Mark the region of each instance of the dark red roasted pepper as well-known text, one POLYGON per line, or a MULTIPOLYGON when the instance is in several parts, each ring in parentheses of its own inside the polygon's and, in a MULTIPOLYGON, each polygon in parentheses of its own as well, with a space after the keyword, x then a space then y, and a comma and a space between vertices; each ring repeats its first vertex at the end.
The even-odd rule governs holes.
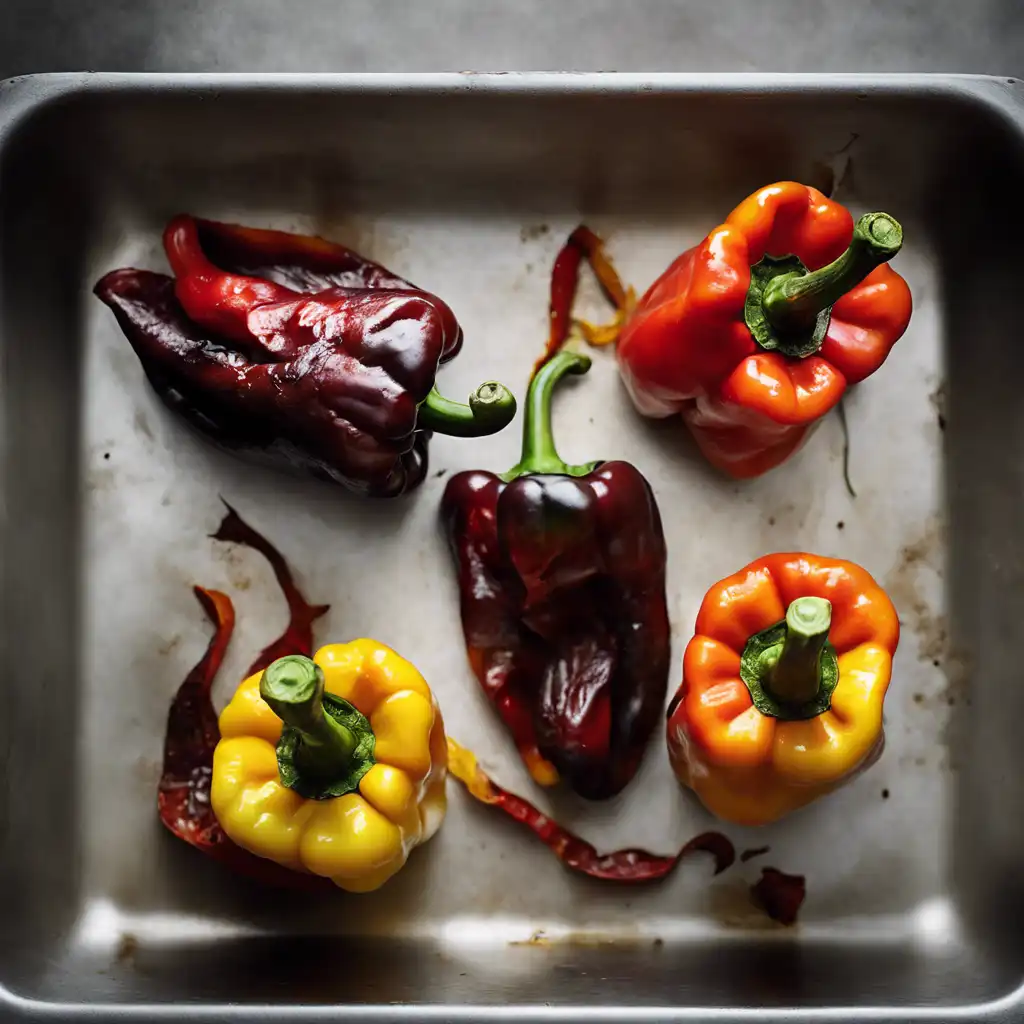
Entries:
POLYGON ((110 306, 157 393, 208 437, 227 449, 255 454, 343 484, 356 492, 388 498, 412 489, 425 478, 430 430, 462 436, 486 435, 502 429, 515 415, 515 399, 504 386, 491 381, 479 386, 465 406, 442 397, 433 384, 439 365, 456 355, 463 336, 449 306, 350 250, 318 238, 248 228, 178 216, 165 228, 164 245, 176 278, 135 268, 113 271, 98 282, 95 293, 110 306))
POLYGON ((632 779, 664 704, 671 646, 665 592, 666 551, 658 508, 649 484, 635 466, 619 461, 569 466, 557 455, 551 431, 551 397, 557 381, 567 373, 583 374, 591 366, 588 356, 565 350, 554 355, 533 378, 527 400, 521 461, 503 477, 486 471, 466 471, 451 478, 442 500, 442 514, 458 569, 463 627, 472 669, 512 734, 533 778, 542 785, 555 784, 562 775, 581 796, 598 800, 616 794, 632 779))

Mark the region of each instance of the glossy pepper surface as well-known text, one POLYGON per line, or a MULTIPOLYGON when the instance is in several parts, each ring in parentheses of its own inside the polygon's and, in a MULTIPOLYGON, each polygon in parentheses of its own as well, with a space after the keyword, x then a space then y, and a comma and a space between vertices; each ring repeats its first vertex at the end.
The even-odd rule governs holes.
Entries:
POLYGON ((458 352, 463 335, 448 305, 345 247, 320 239, 178 216, 165 228, 164 246, 175 277, 136 269, 115 270, 99 281, 95 292, 111 309, 159 396, 217 444, 336 481, 359 493, 387 497, 409 491, 423 480, 427 464, 427 443, 431 430, 466 436, 496 432, 513 419, 516 401, 502 385, 490 381, 480 386, 465 405, 445 399, 434 386, 438 367, 458 352))
POLYGON ((321 647, 312 660, 300 655, 285 656, 243 682, 219 717, 220 739, 214 753, 210 797, 215 816, 229 838, 238 846, 286 868, 327 878, 347 891, 364 892, 378 888, 404 865, 410 849, 432 837, 444 818, 447 747, 441 716, 430 690, 420 673, 392 650, 370 639, 321 647))
POLYGON ((684 657, 683 682, 668 711, 667 740, 671 763, 679 780, 694 791, 709 810, 722 819, 744 825, 769 823, 835 789, 879 755, 883 744, 882 710, 899 636, 898 616, 889 598, 865 570, 852 563, 799 552, 767 555, 714 585, 706 594, 684 657))
MULTIPOLYGON (((284 817, 293 795, 275 783, 267 763, 265 786, 255 785, 260 769, 245 756, 229 767, 229 785, 266 810, 255 840, 246 837, 246 811, 228 798, 221 810, 246 847, 233 842, 214 810, 223 796, 224 776, 216 779, 217 797, 211 796, 221 730, 211 699, 211 690, 232 636, 235 617, 228 595, 196 586, 195 593, 216 630, 205 653, 179 687, 169 710, 158 799, 159 817, 172 834, 233 871, 269 885, 312 891, 334 891, 333 878, 295 867, 294 858, 268 859, 268 847, 287 854, 296 830, 315 812, 296 813, 290 837, 284 817), (276 806, 265 806, 268 793, 279 794, 276 806)), ((350 704, 376 707, 368 723, 353 706, 346 723, 361 740, 350 752, 346 743, 339 759, 346 764, 327 785, 353 789, 380 817, 374 817, 349 800, 350 815, 335 837, 341 841, 349 824, 358 826, 376 848, 349 849, 350 859, 337 873, 345 888, 370 888, 396 869, 394 835, 382 819, 398 825, 403 853, 415 844, 416 826, 408 805, 399 813, 406 788, 403 771, 418 797, 420 843, 437 827, 444 810, 443 778, 445 765, 443 728, 437 715, 429 732, 430 771, 422 777, 422 727, 415 713, 392 717, 386 691, 423 693, 424 685, 415 670, 396 655, 370 640, 351 644, 325 648, 320 657, 328 662, 325 675, 343 689, 348 682, 356 686, 350 704), (402 764, 388 750, 399 744, 417 762, 402 764), (366 729, 387 738, 379 748, 375 738, 371 749, 366 729), (363 873, 357 869, 369 859, 375 865, 363 873)), ((297 734, 271 722, 251 688, 267 668, 282 659, 312 670, 314 690, 318 689, 316 665, 309 658, 313 651, 313 624, 329 607, 306 602, 282 553, 230 508, 213 538, 254 549, 267 559, 289 607, 289 621, 284 633, 261 650, 247 672, 250 687, 234 704, 226 725, 247 741, 235 750, 265 756, 267 737, 280 733, 287 747, 278 757, 277 778, 287 771, 291 783, 307 767, 296 747, 297 734)), ((313 765, 314 785, 323 787, 325 781, 313 765)), ((417 701, 405 697, 400 703, 414 711, 417 701)), ((313 740, 322 722, 305 731, 313 740)), ((337 704, 337 698, 327 694, 323 702, 337 704)), ((329 771, 336 772, 338 761, 331 762, 329 771)))
POLYGON ((665 700, 670 647, 665 590, 666 553, 659 511, 649 484, 634 466, 620 461, 569 466, 559 458, 552 439, 550 402, 555 384, 565 373, 584 373, 591 363, 586 356, 563 349, 535 375, 528 395, 521 462, 502 477, 486 471, 462 472, 449 481, 442 502, 442 515, 458 571, 463 627, 472 670, 512 734, 533 779, 548 786, 564 777, 575 790, 587 798, 605 798, 621 790, 634 775, 665 700))
POLYGON ((812 187, 782 181, 761 189, 740 203, 700 244, 684 252, 651 286, 626 321, 618 340, 617 355, 622 377, 639 412, 656 418, 680 413, 704 455, 714 466, 736 478, 755 477, 781 463, 800 446, 812 425, 837 404, 848 385, 858 383, 878 369, 908 325, 913 304, 907 283, 886 263, 902 245, 902 229, 892 217, 879 213, 865 215, 855 225, 850 212, 812 187))

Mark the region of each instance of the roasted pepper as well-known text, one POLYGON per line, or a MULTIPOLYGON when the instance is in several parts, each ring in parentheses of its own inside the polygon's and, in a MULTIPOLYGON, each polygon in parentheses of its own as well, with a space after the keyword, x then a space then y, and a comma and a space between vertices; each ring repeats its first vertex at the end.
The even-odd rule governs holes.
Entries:
POLYGON ((442 397, 434 383, 439 365, 456 355, 463 337, 451 309, 437 297, 420 290, 350 250, 321 239, 178 216, 166 228, 163 243, 176 278, 134 268, 112 271, 97 283, 96 294, 110 306, 158 395, 208 437, 229 450, 245 452, 338 482, 357 492, 386 498, 412 489, 425 478, 430 431, 466 436, 494 433, 512 420, 516 403, 509 390, 492 381, 481 385, 464 405, 442 397))
POLYGON ((703 454, 715 467, 736 478, 756 477, 784 461, 803 442, 812 426, 839 402, 847 386, 861 381, 879 368, 908 325, 913 302, 905 281, 885 263, 902 247, 902 228, 886 213, 865 214, 855 225, 848 210, 813 188, 789 181, 767 186, 746 199, 698 245, 684 252, 651 286, 626 321, 618 340, 617 357, 623 379, 637 409, 646 416, 666 417, 680 412, 703 454))
POLYGON ((345 890, 364 893, 378 888, 403 866, 411 849, 432 836, 444 819, 447 748, 441 716, 429 687, 415 668, 390 649, 374 641, 363 639, 321 647, 312 660, 302 655, 285 656, 243 682, 219 717, 220 740, 214 753, 210 800, 216 817, 229 838, 240 847, 288 868, 328 878, 345 890))
POLYGON ((525 414, 521 461, 502 477, 486 471, 465 471, 450 479, 442 499, 442 515, 458 570, 463 628, 472 669, 510 731, 534 780, 552 786, 562 775, 584 798, 605 798, 621 790, 634 775, 666 694, 670 641, 665 589, 666 553, 659 511, 649 484, 635 466, 619 461, 568 466, 556 452, 551 429, 551 401, 556 382, 567 373, 584 374, 591 364, 587 356, 563 349, 541 368, 531 383, 525 414))
POLYGON ((710 588, 698 613, 695 634, 684 651, 683 682, 669 708, 667 738, 670 760, 677 776, 717 817, 743 825, 767 824, 827 793, 870 764, 883 746, 882 710, 899 636, 898 617, 890 599, 865 570, 849 562, 800 553, 766 555, 710 588))

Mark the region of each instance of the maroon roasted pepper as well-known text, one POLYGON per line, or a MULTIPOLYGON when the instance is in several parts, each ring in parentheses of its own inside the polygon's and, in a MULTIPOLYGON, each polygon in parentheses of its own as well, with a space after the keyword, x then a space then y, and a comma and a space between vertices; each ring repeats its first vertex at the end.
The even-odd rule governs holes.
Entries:
POLYGON ((567 373, 584 374, 591 364, 587 355, 564 350, 554 355, 533 377, 527 400, 521 461, 505 475, 469 470, 451 478, 442 501, 442 515, 458 570, 463 628, 472 669, 510 731, 534 780, 552 786, 563 776, 582 797, 601 800, 620 791, 634 775, 664 705, 671 650, 665 591, 666 551, 658 508, 649 484, 635 466, 619 461, 568 466, 557 454, 551 431, 551 399, 556 382, 567 373))
POLYGON ((112 271, 97 283, 96 294, 110 306, 159 396, 221 447, 256 455, 338 482, 359 493, 389 498, 415 488, 425 477, 430 430, 468 437, 502 430, 515 414, 515 399, 502 384, 482 383, 466 405, 445 399, 433 384, 439 365, 456 355, 463 335, 449 306, 351 250, 319 238, 241 227, 179 215, 165 228, 164 244, 175 278, 134 268, 112 271))

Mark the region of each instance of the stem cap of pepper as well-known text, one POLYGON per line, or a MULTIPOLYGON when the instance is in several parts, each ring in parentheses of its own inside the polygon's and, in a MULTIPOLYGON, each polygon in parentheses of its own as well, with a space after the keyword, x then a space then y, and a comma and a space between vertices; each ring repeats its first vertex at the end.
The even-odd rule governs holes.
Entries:
POLYGON ((806 595, 791 602, 783 620, 749 638, 741 657, 740 676, 748 689, 753 704, 762 714, 782 720, 797 720, 817 717, 830 707, 832 695, 839 680, 838 661, 835 650, 828 641, 832 609, 829 600, 806 595))
POLYGON ((789 606, 786 615, 786 624, 789 632, 807 638, 822 634, 827 634, 831 624, 832 605, 827 599, 815 597, 803 597, 795 599, 789 606))
POLYGON ((296 707, 305 708, 323 692, 324 683, 322 670, 310 658, 300 655, 288 655, 274 661, 265 670, 260 681, 260 695, 286 724, 292 724, 296 707))
POLYGON ((305 798, 318 800, 341 796, 356 790, 362 778, 374 764, 375 737, 368 719, 351 703, 326 691, 323 670, 311 659, 302 655, 288 655, 271 662, 260 678, 260 695, 285 725, 276 749, 280 782, 305 798))
POLYGON ((510 423, 515 415, 517 405, 515 397, 507 387, 497 381, 487 381, 478 386, 469 397, 467 404, 456 402, 442 395, 435 386, 419 407, 418 424, 438 433, 462 437, 484 436, 497 433, 510 423))
POLYGON ((903 231, 898 221, 886 212, 864 214, 855 224, 849 248, 830 264, 810 272, 795 255, 772 256, 767 254, 751 268, 751 281, 744 307, 744 318, 754 340, 762 349, 794 358, 805 358, 816 353, 822 346, 830 324, 832 305, 863 281, 874 269, 894 257, 902 247, 903 231))

